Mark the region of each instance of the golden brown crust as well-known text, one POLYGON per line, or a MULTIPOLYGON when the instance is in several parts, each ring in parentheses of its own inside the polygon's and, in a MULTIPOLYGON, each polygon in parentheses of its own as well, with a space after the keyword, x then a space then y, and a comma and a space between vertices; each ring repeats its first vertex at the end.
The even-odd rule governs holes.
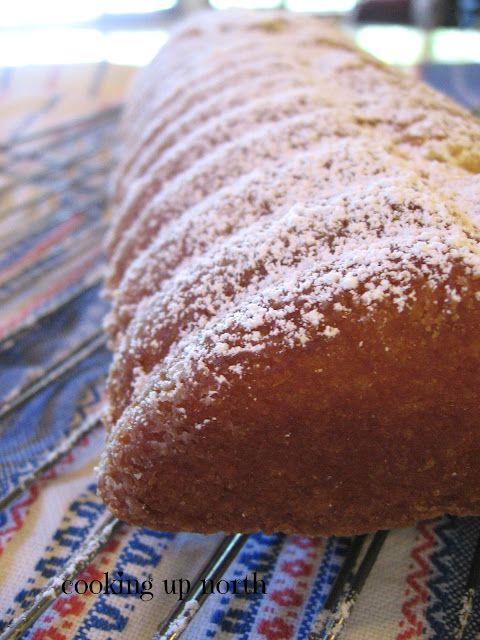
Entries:
MULTIPOLYGON (((478 329, 480 314, 471 302, 452 306, 450 316, 437 311, 445 301, 442 292, 416 286, 417 303, 399 315, 389 304, 378 310, 374 317, 365 320, 355 314, 336 321, 341 333, 326 346, 323 340, 313 340, 303 349, 253 355, 249 374, 204 405, 201 399, 212 389, 212 380, 197 371, 185 390, 183 406, 190 420, 186 423, 168 402, 152 402, 146 397, 135 407, 130 407, 110 437, 105 471, 99 485, 111 509, 120 517, 134 523, 169 530, 224 531, 253 530, 297 532, 304 534, 349 534, 406 524, 445 513, 478 514, 480 509, 480 471, 478 465, 478 392, 480 348, 478 329)), ((226 371, 228 361, 218 366, 226 371)))

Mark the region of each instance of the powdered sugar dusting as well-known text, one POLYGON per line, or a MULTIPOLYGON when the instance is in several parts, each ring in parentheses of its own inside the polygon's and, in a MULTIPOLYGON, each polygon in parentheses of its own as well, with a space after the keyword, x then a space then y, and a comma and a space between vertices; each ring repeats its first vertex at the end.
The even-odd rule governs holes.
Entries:
MULTIPOLYGON (((414 303, 420 287, 442 291, 443 306, 438 312, 452 313, 467 292, 466 282, 479 284, 480 262, 478 215, 480 156, 480 131, 477 124, 448 102, 416 84, 414 93, 407 90, 413 81, 355 54, 338 38, 339 56, 330 30, 321 45, 333 53, 323 68, 321 55, 313 64, 297 46, 303 33, 311 48, 320 27, 307 19, 296 19, 268 36, 268 65, 280 61, 275 82, 280 91, 269 98, 252 96, 243 102, 234 98, 243 87, 231 85, 208 101, 215 113, 203 124, 201 105, 185 104, 176 126, 174 109, 165 124, 153 123, 119 173, 120 213, 112 238, 113 254, 109 279, 113 308, 108 324, 118 346, 109 381, 113 423, 130 404, 129 414, 140 421, 144 408, 170 402, 180 420, 188 420, 182 404, 188 385, 201 376, 210 382, 201 402, 211 405, 220 391, 243 377, 264 352, 279 354, 339 340, 343 320, 354 315, 359 321, 375 316, 377 309, 388 302, 400 315, 414 303), (293 73, 285 59, 290 58, 302 73, 293 73), (451 280, 454 270, 464 274, 458 282, 451 280)), ((214 418, 195 423, 195 431, 211 428, 214 418)), ((235 47, 224 44, 223 53, 226 65, 235 47)), ((258 33, 249 36, 247 26, 241 41, 255 43, 258 33)), ((265 77, 256 76, 255 86, 267 88, 265 77)), ((197 68, 191 79, 203 77, 197 68)), ((241 62, 234 73, 242 74, 241 62)), ((153 91, 152 102, 160 98, 153 91)))

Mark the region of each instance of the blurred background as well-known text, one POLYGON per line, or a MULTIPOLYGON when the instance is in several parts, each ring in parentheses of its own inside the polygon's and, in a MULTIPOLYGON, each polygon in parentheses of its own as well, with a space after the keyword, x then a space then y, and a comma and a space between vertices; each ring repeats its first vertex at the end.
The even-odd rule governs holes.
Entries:
POLYGON ((244 8, 260 10, 278 9, 332 19, 349 32, 360 47, 386 63, 399 66, 425 80, 476 113, 480 111, 480 0, 40 0, 4 0, 0 5, 0 138, 28 132, 121 103, 136 69, 148 63, 168 39, 173 25, 184 16, 200 10, 218 11, 230 8, 244 8))
POLYGON ((407 66, 431 61, 445 63, 480 63, 480 0, 201 0, 41 0, 17 0, 0 4, 0 67, 11 67, 34 64, 73 64, 105 61, 118 64, 142 65, 148 62, 168 36, 170 25, 183 15, 202 8, 217 10, 233 7, 262 9, 283 8, 289 11, 333 16, 352 30, 359 45, 386 62, 407 66))

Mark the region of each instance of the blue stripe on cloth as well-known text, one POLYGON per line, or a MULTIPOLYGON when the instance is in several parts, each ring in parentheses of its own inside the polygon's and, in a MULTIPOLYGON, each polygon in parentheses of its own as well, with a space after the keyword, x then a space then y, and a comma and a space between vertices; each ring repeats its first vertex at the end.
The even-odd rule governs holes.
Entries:
POLYGON ((331 587, 339 571, 341 564, 349 548, 350 538, 327 538, 324 554, 318 572, 309 597, 305 607, 303 617, 296 636, 300 640, 308 637, 315 619, 319 613, 327 597, 331 587))
POLYGON ((6 418, 2 424, 2 430, 0 438, 0 495, 4 495, 15 485, 43 458, 47 452, 52 450, 62 437, 67 434, 73 422, 79 405, 92 402, 92 395, 97 399, 99 394, 98 386, 104 379, 106 369, 110 360, 110 355, 104 347, 82 362, 72 373, 48 387, 6 418))
MULTIPOLYGON (((441 519, 435 527, 434 532, 437 538, 437 546, 431 557, 432 573, 427 585, 431 595, 429 604, 426 611, 426 621, 431 631, 430 640, 443 640, 454 637, 458 624, 458 614, 465 588, 470 564, 476 543, 480 533, 480 518, 461 518, 448 516, 441 519)), ((474 612, 469 629, 469 635, 472 639, 475 630, 477 634, 480 630, 480 612, 477 608, 474 612)))
POLYGON ((15 340, 14 344, 1 352, 0 383, 0 401, 5 401, 12 391, 28 383, 32 371, 36 372, 49 366, 57 359, 72 350, 74 346, 97 331, 109 306, 100 296, 100 285, 86 291, 69 302, 58 311, 47 316, 15 340))
MULTIPOLYGON (((174 534, 158 532, 146 529, 136 529, 130 539, 122 550, 112 574, 118 574, 119 571, 123 571, 123 579, 133 581, 139 578, 139 574, 133 575, 128 574, 128 567, 140 567, 144 569, 152 569, 158 566, 170 541, 174 538, 174 534)), ((90 640, 93 631, 112 631, 123 632, 127 626, 129 619, 129 612, 135 609, 134 603, 138 599, 137 595, 131 597, 125 592, 114 597, 103 594, 99 595, 85 617, 75 635, 73 640, 90 640)), ((143 579, 149 579, 150 575, 146 570, 143 579)), ((131 638, 135 637, 135 631, 131 629, 131 638)))
MULTIPOLYGON (((251 636, 257 613, 265 597, 258 593, 239 593, 235 595, 229 595, 216 600, 216 605, 204 633, 204 638, 214 638, 218 633, 223 637, 230 636, 236 640, 248 640, 251 636)), ((250 537, 244 550, 232 566, 232 572, 235 577, 242 577, 257 572, 257 579, 263 579, 266 584, 268 593, 268 582, 272 576, 284 539, 281 534, 269 535, 258 533, 250 537)))
POLYGON ((39 118, 52 110, 58 103, 60 99, 60 95, 56 94, 57 95, 48 96, 45 100, 43 104, 32 111, 25 113, 13 130, 11 132, 6 142, 12 144, 19 138, 24 137, 39 118))
POLYGON ((96 486, 93 482, 86 486, 85 491, 72 501, 53 537, 52 544, 42 551, 27 584, 21 586, 14 598, 15 607, 7 609, 5 616, 0 622, 0 632, 6 625, 12 616, 16 616, 19 612, 29 608, 43 586, 62 569, 66 566, 70 558, 78 549, 87 535, 92 529, 105 511, 105 507, 96 495, 96 486))

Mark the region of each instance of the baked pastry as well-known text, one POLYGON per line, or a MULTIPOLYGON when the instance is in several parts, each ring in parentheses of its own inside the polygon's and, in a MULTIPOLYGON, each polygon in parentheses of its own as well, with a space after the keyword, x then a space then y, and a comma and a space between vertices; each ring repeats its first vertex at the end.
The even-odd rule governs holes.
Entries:
POLYGON ((314 19, 279 13, 225 13, 198 15, 177 29, 154 62, 137 77, 122 121, 123 151, 112 189, 116 212, 108 241, 109 269, 105 282, 113 307, 107 322, 115 355, 108 381, 107 444, 100 466, 99 489, 110 510, 126 521, 159 529, 200 531, 280 531, 307 534, 349 534, 405 525, 445 513, 480 514, 480 174, 480 127, 475 119, 440 94, 363 54, 333 28, 314 19))

